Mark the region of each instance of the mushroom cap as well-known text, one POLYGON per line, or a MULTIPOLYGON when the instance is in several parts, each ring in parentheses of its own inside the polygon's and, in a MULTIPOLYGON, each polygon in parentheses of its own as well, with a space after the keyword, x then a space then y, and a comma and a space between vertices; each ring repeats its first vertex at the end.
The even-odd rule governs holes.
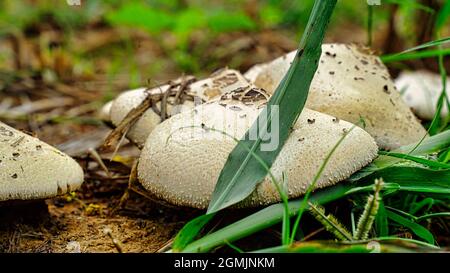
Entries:
POLYGON ((0 201, 43 199, 59 195, 75 190, 80 187, 83 181, 83 170, 73 159, 49 145, 0 122, 0 201))
MULTIPOLYGON (((386 68, 378 57, 372 54, 368 49, 357 45, 335 44, 323 44, 322 53, 318 69, 312 81, 306 107, 324 113, 332 115, 344 120, 357 124, 362 116, 366 123, 365 130, 374 137, 380 147, 386 149, 392 149, 418 141, 427 133, 406 104, 402 100, 399 93, 395 91, 395 87, 386 68)), ((266 67, 256 78, 254 85, 265 89, 270 93, 274 91, 279 83, 286 73, 297 52, 292 52, 269 63, 266 67)))
POLYGON ((257 64, 251 67, 248 71, 244 73, 244 77, 249 81, 253 83, 255 82, 259 74, 263 72, 268 66, 268 64, 264 64, 257 64))
POLYGON ((102 106, 102 107, 98 112, 98 118, 103 121, 108 122, 112 121, 111 120, 111 117, 110 112, 113 102, 114 101, 110 101, 108 102, 102 106))
MULTIPOLYGON (((198 106, 191 111, 179 114, 160 124, 149 136, 142 151, 138 167, 138 177, 143 186, 154 195, 172 204, 203 209, 207 207, 216 182, 229 154, 237 144, 232 138, 219 131, 223 131, 237 139, 241 139, 256 119, 262 108, 236 101, 225 102, 221 100, 198 106), (207 128, 216 128, 217 132, 207 128)), ((304 108, 292 131, 271 168, 273 174, 279 182, 284 171, 287 181, 287 189, 290 198, 295 198, 305 193, 327 155, 342 136, 351 128, 352 124, 312 110, 304 108)), ((361 128, 355 127, 336 150, 316 185, 316 189, 332 185, 347 178, 353 173, 370 162, 376 157, 378 149, 374 139, 361 128)), ((238 204, 239 207, 252 207, 269 204, 280 201, 280 197, 273 183, 267 175, 250 196, 238 204)))
MULTIPOLYGON (((395 85, 400 92, 403 99, 408 106, 412 108, 413 112, 419 117, 426 120, 432 120, 437 110, 437 104, 443 88, 441 75, 424 70, 410 72, 408 71, 403 71, 395 81, 395 85)), ((443 110, 440 116, 444 117, 448 115, 447 103, 443 103, 443 110)), ((450 77, 447 77, 446 90, 447 96, 450 96, 450 77)))
MULTIPOLYGON (((167 113, 169 117, 184 111, 191 110, 196 104, 200 104, 204 101, 209 101, 224 93, 238 88, 245 87, 249 85, 248 81, 237 71, 228 69, 222 69, 212 74, 209 78, 195 82, 189 85, 187 93, 190 97, 199 98, 195 100, 186 100, 181 104, 174 107, 175 98, 172 96, 168 97, 167 113)), ((114 100, 111 110, 111 120, 113 124, 117 126, 133 108, 137 107, 146 97, 146 88, 141 88, 129 91, 122 94, 114 100)), ((142 146, 150 133, 161 121, 161 116, 150 107, 131 128, 126 136, 139 146, 142 146)), ((171 86, 167 84, 147 91, 151 94, 164 94, 171 86)), ((156 102, 156 108, 161 109, 161 102, 156 102)))

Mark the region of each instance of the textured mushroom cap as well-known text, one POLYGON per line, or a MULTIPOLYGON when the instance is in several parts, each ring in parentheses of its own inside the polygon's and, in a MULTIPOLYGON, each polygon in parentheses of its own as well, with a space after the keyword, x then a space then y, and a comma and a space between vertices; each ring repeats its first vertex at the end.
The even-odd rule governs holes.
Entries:
MULTIPOLYGON (((324 44, 321 51, 323 51, 318 69, 312 81, 306 107, 317 111, 335 116, 339 118, 356 124, 362 116, 366 122, 366 131, 374 137, 380 147, 387 149, 392 149, 418 141, 424 136, 426 132, 409 108, 402 100, 399 93, 395 91, 395 87, 386 68, 378 57, 374 55, 367 49, 356 45, 334 44, 324 44)), ((271 62, 258 76, 254 82, 256 86, 263 88, 272 93, 288 70, 291 63, 295 56, 294 51, 271 62)))
POLYGON ((248 71, 244 73, 244 77, 249 81, 253 83, 255 82, 257 78, 268 66, 268 64, 257 64, 253 66, 248 70, 248 71))
MULTIPOLYGON (((399 77, 395 81, 395 85, 400 92, 403 99, 408 106, 412 108, 413 112, 420 118, 428 120, 432 120, 437 110, 437 104, 439 97, 443 90, 442 79, 440 75, 424 70, 409 72, 402 72, 399 77)), ((442 112, 440 116, 445 117, 448 113, 447 103, 444 103, 442 112)), ((447 96, 450 96, 450 77, 447 78, 446 88, 447 96)))
POLYGON ((98 118, 102 120, 102 121, 109 122, 111 121, 110 111, 113 103, 113 101, 110 101, 108 102, 102 106, 98 113, 98 118))
MULTIPOLYGON (((228 69, 222 69, 212 74, 209 78, 192 83, 189 87, 187 93, 188 95, 198 99, 196 101, 186 100, 181 104, 173 107, 175 99, 173 96, 168 98, 167 111, 169 117, 184 111, 191 110, 196 104, 200 104, 204 101, 208 101, 224 93, 238 88, 245 87, 249 85, 248 81, 237 71, 228 69)), ((111 120, 113 124, 117 126, 133 108, 137 107, 147 96, 146 92, 146 88, 140 88, 123 93, 114 100, 111 110, 111 120)), ((126 136, 138 145, 142 146, 150 133, 161 121, 161 116, 150 107, 131 128, 126 136)), ((169 85, 164 85, 147 91, 151 94, 162 94, 167 91, 170 87, 169 85)), ((156 107, 161 110, 161 103, 157 101, 156 107)))
POLYGON ((83 181, 83 172, 81 168, 73 159, 47 144, 39 140, 12 128, 0 122, 0 201, 13 200, 21 200, 42 199, 51 197, 69 192, 79 188, 83 181))
MULTIPOLYGON (((242 138, 262 109, 254 106, 248 106, 238 102, 231 104, 214 102, 198 106, 194 110, 177 115, 159 125, 150 135, 142 151, 138 169, 139 180, 146 189, 159 198, 173 204, 203 209, 207 207, 216 182, 229 154, 236 145, 236 141, 221 133, 207 128, 214 128, 238 139, 242 138)), ((328 153, 343 135, 345 131, 351 128, 352 124, 312 110, 304 109, 273 165, 271 170, 277 180, 281 182, 282 172, 285 172, 289 197, 294 198, 304 194, 328 153)), ((378 148, 373 138, 357 126, 345 139, 335 152, 317 183, 316 188, 329 186, 347 178, 353 173, 367 164, 377 155, 378 148)), ((241 207, 251 207, 268 204, 280 201, 278 192, 270 179, 266 177, 249 197, 237 205, 241 207)))

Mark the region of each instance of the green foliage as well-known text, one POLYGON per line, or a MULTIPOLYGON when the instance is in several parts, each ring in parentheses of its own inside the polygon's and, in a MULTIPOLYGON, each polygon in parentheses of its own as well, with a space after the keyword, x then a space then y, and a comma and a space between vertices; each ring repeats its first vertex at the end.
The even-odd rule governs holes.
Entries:
POLYGON ((123 25, 133 27, 140 27, 150 32, 151 33, 156 34, 168 29, 174 25, 174 21, 173 17, 169 14, 161 10, 157 10, 150 7, 144 4, 136 2, 131 2, 119 8, 119 10, 111 12, 106 15, 106 18, 110 23, 118 25, 123 25))
POLYGON ((254 30, 258 27, 252 19, 242 12, 236 12, 218 11, 208 17, 208 25, 211 30, 217 33, 229 32, 234 31, 239 31, 241 30, 248 31, 254 30))
POLYGON ((195 237, 204 227, 216 214, 206 214, 198 217, 191 221, 186 225, 182 228, 175 238, 172 248, 174 252, 178 252, 182 250, 190 243, 195 239, 195 237))
POLYGON ((424 227, 405 218, 400 215, 395 213, 392 211, 387 210, 386 212, 388 217, 388 218, 404 227, 408 228, 416 234, 416 235, 425 240, 430 244, 434 244, 434 236, 424 227))

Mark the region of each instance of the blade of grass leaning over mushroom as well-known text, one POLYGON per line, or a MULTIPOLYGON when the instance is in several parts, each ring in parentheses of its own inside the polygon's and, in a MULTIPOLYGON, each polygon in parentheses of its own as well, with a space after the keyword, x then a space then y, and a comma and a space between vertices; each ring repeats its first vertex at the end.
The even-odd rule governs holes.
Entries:
POLYGON ((212 213, 238 203, 250 195, 261 180, 267 175, 267 171, 253 155, 255 154, 262 159, 267 166, 271 167, 289 136, 291 130, 304 108, 310 85, 317 68, 321 51, 321 47, 327 27, 336 4, 337 0, 316 0, 314 4, 305 30, 298 47, 299 49, 287 73, 265 107, 265 113, 261 113, 239 143, 230 153, 217 181, 208 209, 208 213, 212 213), (262 142, 271 137, 267 131, 273 124, 277 124, 276 132, 270 131, 276 134, 278 141, 273 149, 265 149, 262 142), (255 133, 260 135, 252 137, 255 133), (279 112, 279 116, 273 116, 279 112))
MULTIPOLYGON (((366 122, 365 130, 375 138, 380 148, 393 149, 418 141, 427 133, 408 107, 403 101, 392 80, 387 69, 378 57, 367 48, 355 45, 337 44, 323 44, 322 49, 322 54, 317 72, 312 82, 306 107, 324 113, 329 114, 356 124, 362 116, 366 122)), ((297 51, 294 51, 275 60, 265 65, 261 72, 255 79, 254 84, 272 93, 288 70, 297 51)))
POLYGON ((0 201, 44 199, 67 193, 79 188, 83 181, 83 172, 81 168, 73 159, 47 144, 37 139, 19 131, 1 122, 0 123, 0 201))

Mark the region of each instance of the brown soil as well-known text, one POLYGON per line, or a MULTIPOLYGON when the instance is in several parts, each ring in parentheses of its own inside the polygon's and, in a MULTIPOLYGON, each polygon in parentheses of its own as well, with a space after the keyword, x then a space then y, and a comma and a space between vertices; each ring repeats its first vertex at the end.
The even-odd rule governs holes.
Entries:
MULTIPOLYGON (((168 244, 178 231, 187 221, 200 214, 200 211, 184 208, 176 208, 167 206, 131 191, 128 198, 121 208, 118 207, 121 198, 128 188, 128 176, 131 169, 125 164, 107 161, 108 154, 102 155, 109 170, 111 178, 106 175, 95 161, 86 155, 78 156, 78 161, 84 167, 86 179, 84 184, 75 194, 62 196, 47 200, 2 204, 0 208, 0 252, 50 252, 54 253, 69 252, 155 252, 164 250, 164 246, 168 244), (116 246, 112 240, 118 241, 116 246)), ((133 160, 138 154, 138 150, 130 145, 126 145, 118 155, 127 160, 133 160)), ((95 133, 91 130, 90 135, 95 133)))
MULTIPOLYGON (((109 215, 112 206, 118 202, 120 196, 108 197, 96 200, 94 209, 85 209, 80 202, 89 202, 87 200, 67 202, 61 197, 46 201, 36 201, 24 204, 10 204, 0 208, 0 252, 51 252, 55 253, 68 252, 156 252, 164 247, 175 235, 185 222, 196 215, 196 211, 184 209, 174 209, 163 207, 148 200, 144 200, 134 193, 124 208, 113 215, 109 215), (119 242, 119 247, 114 246, 113 239, 119 242), (106 232, 109 228, 111 237, 106 232)), ((110 189, 119 192, 124 189, 121 185, 110 189)))

